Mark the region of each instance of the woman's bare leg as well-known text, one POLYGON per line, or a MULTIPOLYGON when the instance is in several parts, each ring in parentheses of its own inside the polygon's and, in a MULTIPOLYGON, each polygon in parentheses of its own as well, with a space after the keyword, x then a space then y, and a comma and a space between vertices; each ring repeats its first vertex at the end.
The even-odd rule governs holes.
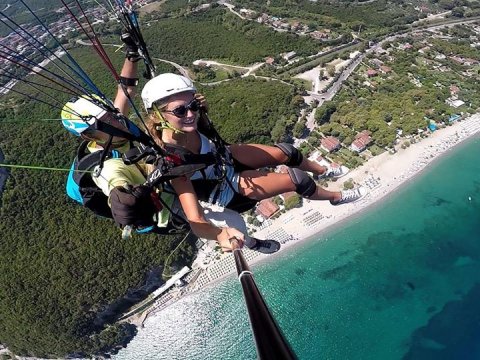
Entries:
MULTIPOLYGON (((250 167, 256 169, 268 166, 275 166, 284 164, 288 161, 288 157, 279 147, 256 144, 234 144, 229 146, 233 156, 233 157, 241 163, 250 167)), ((319 164, 304 157, 302 162, 298 167, 299 169, 310 172, 318 176, 322 175, 327 171, 326 167, 319 164)))
POLYGON ((234 158, 241 163, 250 167, 256 169, 268 166, 276 166, 284 163, 288 161, 288 157, 279 148, 271 146, 256 144, 233 144, 229 146, 234 158))
MULTIPOLYGON (((243 172, 240 174, 239 187, 239 193, 252 199, 259 200, 268 198, 288 192, 297 190, 289 174, 282 174, 263 171, 248 170, 243 172)), ((335 202, 341 200, 341 192, 335 192, 329 191, 317 186, 315 193, 308 199, 315 200, 328 200, 331 202, 335 202)))

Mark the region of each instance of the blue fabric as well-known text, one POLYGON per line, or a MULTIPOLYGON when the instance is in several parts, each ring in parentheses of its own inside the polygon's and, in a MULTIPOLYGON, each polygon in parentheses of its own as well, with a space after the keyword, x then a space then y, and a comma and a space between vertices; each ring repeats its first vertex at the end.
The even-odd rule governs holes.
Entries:
POLYGON ((67 194, 70 198, 83 205, 83 198, 80 192, 79 186, 78 185, 74 180, 73 175, 74 177, 74 171, 75 163, 73 163, 70 169, 70 171, 68 175, 66 186, 66 190, 67 194))
MULTIPOLYGON (((75 167, 76 164, 74 160, 71 166, 68 176, 66 186, 66 190, 67 194, 70 198, 83 205, 84 204, 83 199, 83 197, 80 191, 79 185, 74 181, 75 167)), ((112 150, 111 153, 111 158, 119 158, 121 157, 121 153, 116 150, 112 150)))
POLYGON ((210 203, 219 205, 223 207, 226 207, 234 197, 235 193, 238 193, 239 179, 239 174, 235 172, 233 167, 228 166, 226 175, 224 180, 219 184, 215 187, 210 196, 209 201, 210 203))
POLYGON ((137 229, 136 232, 141 234, 146 233, 148 233, 152 231, 155 227, 154 225, 140 229, 137 229))

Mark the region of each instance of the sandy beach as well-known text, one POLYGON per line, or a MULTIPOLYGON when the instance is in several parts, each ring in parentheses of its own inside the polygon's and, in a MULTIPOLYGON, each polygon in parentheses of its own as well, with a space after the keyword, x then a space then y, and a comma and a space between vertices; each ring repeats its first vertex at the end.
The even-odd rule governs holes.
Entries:
POLYGON ((339 225, 340 222, 374 204, 422 171, 426 166, 459 143, 480 131, 480 114, 474 114, 468 118, 442 129, 437 130, 428 137, 403 149, 399 149, 394 155, 386 152, 371 159, 361 166, 334 182, 329 183, 328 190, 341 189, 343 182, 349 179, 353 179, 355 183, 366 188, 368 192, 366 196, 357 202, 333 207, 328 201, 305 201, 302 207, 291 210, 272 221, 270 225, 254 234, 259 238, 274 238, 282 242, 288 240, 282 245, 283 249, 310 237, 315 236, 334 225, 339 225))

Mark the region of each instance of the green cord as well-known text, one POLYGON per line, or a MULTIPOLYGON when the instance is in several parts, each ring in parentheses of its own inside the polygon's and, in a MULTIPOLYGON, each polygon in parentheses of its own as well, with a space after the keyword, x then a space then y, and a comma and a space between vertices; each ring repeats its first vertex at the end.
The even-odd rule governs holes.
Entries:
POLYGON ((20 120, 2 120, 1 119, 0 124, 5 123, 21 123, 44 122, 59 122, 65 120, 61 118, 57 118, 59 119, 38 119, 20 120))
POLYGON ((190 235, 191 231, 190 229, 185 236, 170 254, 169 254, 164 262, 164 268, 161 276, 165 278, 170 278, 173 276, 170 274, 167 275, 166 272, 168 266, 168 270, 169 272, 171 268, 169 264, 168 263, 170 259, 170 258, 176 251, 180 246, 187 238, 190 235))
POLYGON ((75 170, 64 168, 58 168, 48 167, 38 166, 24 165, 20 165, 8 164, 0 163, 0 167, 19 168, 28 169, 39 170, 60 171, 69 172, 71 171, 85 173, 93 173, 93 171, 85 170, 75 170))

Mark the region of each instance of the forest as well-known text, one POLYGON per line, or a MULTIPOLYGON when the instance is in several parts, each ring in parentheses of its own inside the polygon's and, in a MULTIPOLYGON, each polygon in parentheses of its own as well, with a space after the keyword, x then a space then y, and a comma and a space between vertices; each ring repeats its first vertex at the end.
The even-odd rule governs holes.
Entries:
POLYGON ((212 59, 237 65, 246 65, 261 61, 268 56, 275 56, 281 52, 295 51, 300 55, 309 55, 321 50, 323 45, 309 38, 286 33, 279 33, 254 22, 246 22, 222 8, 215 8, 208 11, 188 14, 183 17, 175 18, 162 18, 155 21, 153 26, 145 27, 144 36, 155 57, 164 58, 188 66, 194 61, 200 59, 212 59))
MULTIPOLYGON (((131 325, 110 325, 97 315, 111 303, 120 299, 135 289, 142 287, 150 270, 161 267, 166 257, 178 243, 179 237, 136 236, 127 242, 121 239, 119 230, 111 220, 101 219, 69 200, 65 193, 66 172, 12 169, 4 190, 0 212, 0 282, 2 286, 0 293, 0 342, 18 355, 48 357, 65 356, 73 352, 87 355, 107 351, 115 344, 125 342, 135 331, 131 325)), ((7 163, 69 168, 79 141, 64 130, 59 121, 45 121, 41 119, 59 119, 59 110, 15 95, 3 96, 0 112, 0 147, 4 152, 7 163)), ((98 86, 111 96, 117 86, 90 50, 84 49, 72 52, 98 86)), ((176 262, 187 263, 192 260, 193 248, 189 244, 174 255, 176 262)), ((68 100, 68 95, 57 92, 55 96, 62 101, 68 100)))

